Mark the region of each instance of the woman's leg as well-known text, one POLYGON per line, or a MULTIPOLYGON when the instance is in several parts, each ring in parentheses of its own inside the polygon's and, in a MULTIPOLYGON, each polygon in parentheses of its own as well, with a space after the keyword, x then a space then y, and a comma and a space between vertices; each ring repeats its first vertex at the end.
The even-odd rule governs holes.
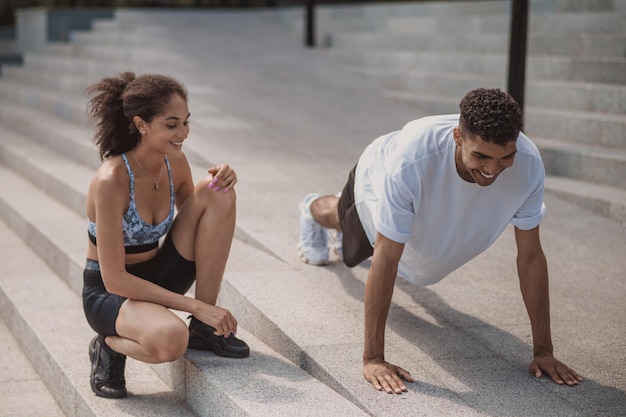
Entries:
MULTIPOLYGON (((196 279, 195 298, 210 305, 216 304, 234 233, 236 214, 236 195, 233 189, 225 193, 221 191, 214 191, 208 188, 211 178, 204 178, 195 188, 193 193, 182 206, 176 218, 171 233, 174 245, 179 254, 188 260, 195 260, 196 270, 196 279)), ((246 343, 229 334, 225 337, 214 335, 216 329, 192 316, 189 328, 190 335, 188 347, 192 349, 209 350, 220 356, 239 358, 248 357, 250 350, 246 343)), ((231 317, 236 327, 236 320, 231 317)))
MULTIPOLYGON (((227 192, 216 192, 208 188, 209 179, 203 179, 195 188, 194 192, 180 208, 170 232, 175 248, 183 258, 196 262, 196 298, 210 305, 215 305, 221 284, 234 233, 236 196, 234 190, 227 192)), ((189 341, 189 330, 184 322, 166 308, 157 304, 126 300, 120 309, 115 328, 120 337, 112 336, 106 337, 106 344, 116 351, 142 361, 155 363, 175 360, 186 351, 189 341)), ((249 354, 248 346, 233 337, 223 338, 213 335, 214 329, 195 320, 194 333, 200 333, 202 348, 227 356, 243 357, 249 354)))
POLYGON ((167 308, 157 304, 131 300, 126 300, 121 307, 116 322, 116 330, 119 336, 109 336, 105 338, 105 342, 112 350, 131 357, 137 360, 150 363, 158 363, 174 361, 183 355, 187 348, 189 333, 185 322, 167 308))
POLYGON ((186 259, 196 261, 196 281, 195 298, 211 305, 215 305, 229 254, 234 233, 236 214, 236 196, 234 188, 225 193, 221 191, 214 191, 208 188, 211 178, 205 178, 198 183, 190 197, 183 204, 176 217, 171 232, 174 244, 178 252, 186 259))

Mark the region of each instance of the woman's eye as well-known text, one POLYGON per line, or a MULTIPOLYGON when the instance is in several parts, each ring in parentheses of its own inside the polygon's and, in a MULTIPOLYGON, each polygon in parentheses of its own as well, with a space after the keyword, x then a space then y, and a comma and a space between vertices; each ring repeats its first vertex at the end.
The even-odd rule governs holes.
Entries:
POLYGON ((165 126, 169 128, 172 129, 176 127, 175 125, 167 125, 165 126))

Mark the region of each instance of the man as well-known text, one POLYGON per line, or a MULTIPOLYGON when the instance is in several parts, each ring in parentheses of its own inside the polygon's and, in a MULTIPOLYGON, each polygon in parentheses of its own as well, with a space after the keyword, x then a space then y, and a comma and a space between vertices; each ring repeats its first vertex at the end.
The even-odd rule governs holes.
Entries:
POLYGON ((511 222, 514 226, 518 252, 517 263, 521 290, 532 327, 534 358, 528 370, 537 377, 547 374, 558 384, 576 385, 581 379, 577 373, 554 358, 551 338, 547 263, 540 243, 539 226, 544 214, 543 194, 545 171, 537 147, 521 131, 521 110, 512 97, 498 89, 478 89, 468 93, 460 102, 460 114, 428 117, 409 122, 403 129, 380 137, 368 146, 351 172, 340 197, 309 194, 300 205, 301 219, 300 255, 303 261, 315 265, 328 264, 328 228, 337 230, 342 243, 334 242, 335 250, 351 268, 373 255, 366 286, 365 301, 365 332, 362 373, 377 390, 399 394, 407 389, 402 380, 413 381, 409 372, 384 360, 385 325, 397 274, 418 285, 432 285, 488 248, 511 222))

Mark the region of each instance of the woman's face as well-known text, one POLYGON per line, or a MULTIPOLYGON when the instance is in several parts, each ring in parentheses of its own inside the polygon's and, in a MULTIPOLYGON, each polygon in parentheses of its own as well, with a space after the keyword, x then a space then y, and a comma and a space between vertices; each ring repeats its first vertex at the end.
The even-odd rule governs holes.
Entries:
POLYGON ((158 150, 168 155, 172 155, 181 151, 183 143, 189 133, 189 120, 190 114, 188 109, 186 100, 178 94, 173 94, 163 113, 155 116, 151 122, 145 124, 144 133, 142 133, 142 141, 145 141, 158 150))

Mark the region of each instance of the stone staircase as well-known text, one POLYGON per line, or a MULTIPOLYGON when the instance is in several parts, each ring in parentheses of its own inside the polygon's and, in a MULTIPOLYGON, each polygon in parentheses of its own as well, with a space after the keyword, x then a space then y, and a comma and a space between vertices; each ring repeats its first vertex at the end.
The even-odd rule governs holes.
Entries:
MULTIPOLYGON (((626 222, 626 1, 577 0, 565 2, 554 0, 531 0, 529 13, 524 132, 541 148, 548 176, 547 190, 619 221, 626 222)), ((506 87, 511 1, 479 1, 382 4, 336 7, 318 7, 318 45, 326 46, 329 54, 346 65, 349 71, 368 76, 383 95, 413 105, 417 110, 432 114, 458 113, 458 103, 465 92, 478 87, 506 87)), ((301 11, 292 9, 290 17, 281 16, 281 20, 302 31, 301 11)))
MULTIPOLYGON (((240 336, 248 342, 253 352, 249 359, 236 361, 192 351, 176 362, 152 366, 131 360, 127 363, 127 383, 131 397, 118 401, 103 400, 94 396, 89 387, 87 345, 94 334, 83 318, 81 297, 85 244, 80 238, 85 230, 84 209, 86 192, 91 177, 100 163, 90 139, 94 134, 85 117, 85 97, 80 94, 93 81, 128 69, 145 73, 155 57, 141 44, 144 33, 154 40, 149 24, 136 36, 122 27, 138 25, 137 18, 127 17, 127 21, 98 22, 93 32, 75 33, 71 43, 50 43, 42 53, 25 53, 24 67, 6 67, 0 81, 0 124, 2 131, 0 150, 0 228, 1 241, 0 314, 66 416, 156 415, 161 416, 265 416, 288 415, 326 416, 331 415, 366 416, 362 410, 245 330, 240 329, 240 336), (119 46, 120 34, 126 45, 119 46), (145 67, 135 65, 140 60, 145 67)), ((245 275, 252 260, 269 269, 285 269, 276 260, 249 243, 244 231, 238 229, 230 263, 244 265, 230 269, 231 273, 245 275)), ((244 310, 258 308, 226 281, 220 299, 236 303, 244 310)), ((273 338, 286 338, 261 312, 253 311, 247 315, 256 318, 257 324, 268 326, 273 338)), ((282 345, 289 345, 295 358, 302 355, 301 348, 284 339, 282 345)), ((191 151, 188 157, 205 167, 211 163, 191 151)), ((203 175, 204 169, 194 165, 194 176, 203 175)))
MULTIPOLYGON (((317 142, 337 143, 335 135, 346 131, 337 116, 353 102, 341 89, 359 92, 363 84, 350 75, 343 76, 335 57, 313 56, 275 25, 276 13, 214 13, 122 11, 113 20, 96 22, 92 32, 76 32, 69 43, 47 45, 44 51, 25 54, 23 67, 4 67, 0 82, 0 315, 65 415, 82 416, 160 415, 169 416, 383 416, 446 415, 488 416, 500 413, 505 403, 507 415, 560 414, 583 415, 587 406, 614 416, 626 402, 623 391, 592 381, 575 402, 558 389, 547 389, 524 374, 529 351, 526 318, 515 283, 494 288, 503 305, 493 306, 493 295, 475 283, 485 279, 480 262, 465 270, 470 278, 459 288, 440 286, 440 293, 397 284, 387 337, 389 357, 401 358, 419 371, 420 381, 403 397, 377 396, 360 375, 362 297, 367 268, 347 269, 336 263, 326 268, 308 267, 295 260, 296 208, 305 187, 335 184, 362 145, 364 134, 370 140, 375 130, 365 122, 357 141, 345 133, 340 152, 319 153, 317 142), (129 360, 127 368, 128 399, 106 400, 95 397, 89 389, 87 345, 93 334, 84 319, 80 297, 85 246, 85 196, 89 181, 99 162, 91 140, 94 132, 85 119, 83 88, 100 78, 124 71, 171 73, 189 87, 193 139, 184 145, 196 179, 213 163, 207 155, 225 155, 238 170, 238 225, 219 303, 232 311, 241 324, 241 335, 252 347, 250 359, 235 361, 192 350, 176 362, 152 366, 129 360), (296 92, 304 112, 295 111, 290 88, 296 92), (307 167, 315 156, 315 171, 328 174, 312 178, 307 167), (486 305, 491 308, 485 322, 475 319, 486 305), (424 343, 416 346, 414 341, 424 334, 424 343), (478 369, 485 376, 468 377, 478 369), (498 392, 497 400, 484 393, 498 392), (286 158, 269 158, 283 152, 286 158), (534 400, 525 402, 519 392, 534 400)), ((616 245, 623 240, 615 222, 594 218, 575 221, 575 226, 611 234, 616 245)), ((504 239, 488 270, 510 275, 510 265, 500 259, 513 259, 514 244, 504 239)), ((607 305, 600 315, 612 318, 621 298, 619 290, 583 295, 607 305)), ((352 117, 367 116, 389 100, 357 95, 361 108, 352 117)), ((584 307, 563 309, 561 318, 596 317, 584 307)), ((384 120, 411 114, 412 108, 394 102, 384 120)), ((586 255, 608 255, 603 243, 595 242, 586 255)), ((607 281, 616 275, 620 260, 604 266, 607 281)), ((565 288, 556 275, 553 297, 558 300, 565 288)), ((619 330, 602 339, 614 347, 619 330)), ((578 220, 577 210, 565 205, 567 215, 578 220)), ((595 360, 605 369, 608 359, 595 360)))

